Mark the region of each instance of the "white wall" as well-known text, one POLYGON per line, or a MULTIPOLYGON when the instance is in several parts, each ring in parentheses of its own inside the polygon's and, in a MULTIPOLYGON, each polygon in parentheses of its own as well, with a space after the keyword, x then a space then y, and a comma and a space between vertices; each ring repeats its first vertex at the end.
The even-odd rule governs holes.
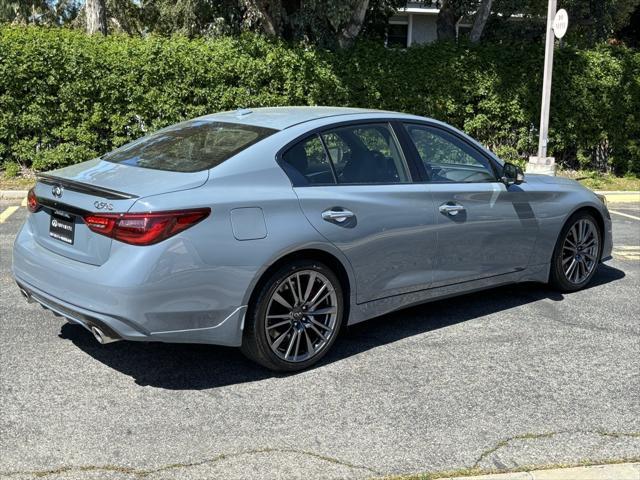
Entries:
POLYGON ((412 45, 428 43, 437 40, 437 29, 436 25, 437 15, 428 15, 412 14, 412 26, 411 43, 412 45))

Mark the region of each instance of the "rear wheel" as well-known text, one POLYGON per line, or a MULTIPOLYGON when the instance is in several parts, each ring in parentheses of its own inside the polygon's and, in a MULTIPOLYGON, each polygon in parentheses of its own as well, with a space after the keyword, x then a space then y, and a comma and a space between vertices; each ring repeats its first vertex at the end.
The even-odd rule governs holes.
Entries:
POLYGON ((580 290, 588 284, 594 275, 599 262, 601 247, 601 233, 596 220, 593 216, 585 212, 578 212, 569 219, 561 231, 552 260, 550 276, 550 283, 561 291, 569 292, 580 290))
POLYGON ((245 324, 245 331, 241 351, 251 359, 270 369, 280 371, 297 371, 308 367, 320 360, 334 343, 342 323, 343 311, 343 292, 338 278, 325 264, 311 260, 296 260, 285 265, 272 274, 259 288, 254 302, 250 306, 245 324))

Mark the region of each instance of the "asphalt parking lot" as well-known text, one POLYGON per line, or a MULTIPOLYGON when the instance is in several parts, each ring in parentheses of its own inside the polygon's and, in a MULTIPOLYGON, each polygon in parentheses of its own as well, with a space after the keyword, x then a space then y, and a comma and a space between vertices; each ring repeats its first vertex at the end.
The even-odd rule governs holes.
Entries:
MULTIPOLYGON (((613 205, 615 259, 600 267, 590 289, 563 296, 541 285, 530 284, 501 288, 412 308, 348 329, 319 367, 294 375, 277 375, 255 366, 234 349, 210 346, 120 343, 101 346, 86 332, 23 300, 9 273, 12 240, 28 212, 21 206, 0 224, 0 478, 111 479, 234 478, 364 478, 480 467, 499 468, 640 459, 640 204, 613 205)), ((0 201, 0 212, 20 202, 0 201)))

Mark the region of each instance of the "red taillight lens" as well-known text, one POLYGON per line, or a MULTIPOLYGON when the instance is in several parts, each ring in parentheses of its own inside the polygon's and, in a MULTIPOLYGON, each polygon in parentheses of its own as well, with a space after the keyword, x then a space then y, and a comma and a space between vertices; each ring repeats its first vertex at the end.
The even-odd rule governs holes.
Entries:
POLYGON ((143 213, 108 214, 95 213, 84 216, 84 220, 89 229, 95 232, 132 245, 150 245, 166 239, 196 224, 209 216, 211 210, 208 208, 165 212, 143 213))
POLYGON ((27 200, 27 207, 29 211, 33 213, 37 211, 38 210, 40 206, 37 199, 35 192, 34 187, 28 191, 27 200))

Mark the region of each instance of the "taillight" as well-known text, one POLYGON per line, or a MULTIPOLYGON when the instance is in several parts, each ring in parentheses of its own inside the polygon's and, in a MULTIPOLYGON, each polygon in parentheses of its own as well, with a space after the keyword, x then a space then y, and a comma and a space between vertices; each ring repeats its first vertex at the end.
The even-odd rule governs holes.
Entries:
POLYGON ((101 234, 122 242, 134 245, 151 245, 164 240, 194 225, 208 217, 211 212, 210 208, 148 213, 130 213, 118 214, 110 213, 106 214, 98 213, 85 215, 84 220, 89 229, 96 233, 101 234))
POLYGON ((34 213, 40 208, 35 191, 35 187, 33 187, 28 191, 27 200, 27 207, 30 212, 34 213))

